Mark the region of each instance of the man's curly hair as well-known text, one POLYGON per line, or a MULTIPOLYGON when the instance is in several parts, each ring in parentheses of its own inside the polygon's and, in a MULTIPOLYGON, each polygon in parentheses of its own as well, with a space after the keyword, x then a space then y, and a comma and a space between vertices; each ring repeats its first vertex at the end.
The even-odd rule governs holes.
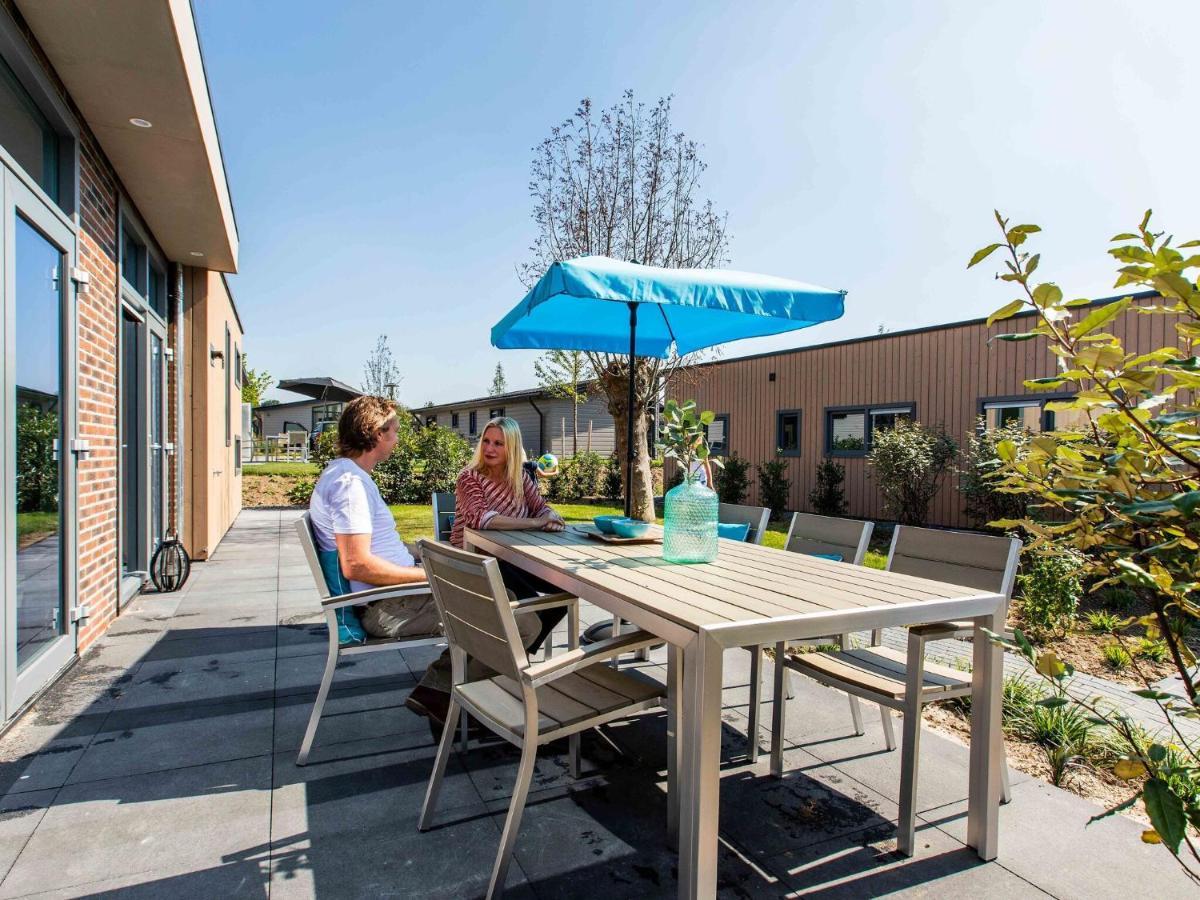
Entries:
POLYGON ((380 434, 386 427, 389 421, 398 417, 397 410, 393 401, 377 396, 364 395, 353 400, 346 405, 340 416, 337 431, 337 443, 339 455, 350 458, 357 457, 375 448, 379 440, 380 434))

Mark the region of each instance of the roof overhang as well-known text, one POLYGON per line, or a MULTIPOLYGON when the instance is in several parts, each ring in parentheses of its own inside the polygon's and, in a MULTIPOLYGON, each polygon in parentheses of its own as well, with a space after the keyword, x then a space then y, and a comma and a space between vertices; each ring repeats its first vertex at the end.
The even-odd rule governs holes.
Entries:
POLYGON ((119 3, 99 3, 92 0, 16 0, 19 9, 112 164, 140 214, 170 260, 226 272, 236 272, 238 256, 237 230, 193 15, 189 0, 123 0, 119 3), (153 127, 143 129, 130 123, 131 118, 147 119, 153 127))

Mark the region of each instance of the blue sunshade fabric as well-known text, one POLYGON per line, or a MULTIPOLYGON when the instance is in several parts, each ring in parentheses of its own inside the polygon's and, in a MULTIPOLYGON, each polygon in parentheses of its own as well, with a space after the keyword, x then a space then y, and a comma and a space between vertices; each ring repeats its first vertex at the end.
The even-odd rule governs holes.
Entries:
POLYGON ((730 270, 670 269, 628 263, 600 256, 590 256, 553 264, 517 306, 492 328, 492 344, 499 348, 563 349, 618 353, 629 352, 630 324, 628 301, 639 303, 635 349, 637 356, 667 358, 672 344, 681 355, 725 342, 783 333, 842 317, 844 309, 844 293, 791 280, 730 270))

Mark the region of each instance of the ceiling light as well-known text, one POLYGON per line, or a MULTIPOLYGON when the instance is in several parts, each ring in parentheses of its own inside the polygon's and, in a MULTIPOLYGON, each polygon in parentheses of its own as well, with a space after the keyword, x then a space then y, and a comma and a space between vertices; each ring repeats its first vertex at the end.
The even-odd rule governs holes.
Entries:
POLYGON ((205 254, 202 252, 192 250, 194 251, 190 251, 190 255, 194 257, 203 257, 205 254))
POLYGON ((133 117, 128 120, 133 125, 140 128, 152 128, 152 122, 142 118, 133 117))

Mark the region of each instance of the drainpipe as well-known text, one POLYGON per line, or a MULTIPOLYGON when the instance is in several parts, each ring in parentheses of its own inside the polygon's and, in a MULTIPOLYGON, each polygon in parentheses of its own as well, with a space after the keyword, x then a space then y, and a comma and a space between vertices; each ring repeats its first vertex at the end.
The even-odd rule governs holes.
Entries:
POLYGON ((183 532, 185 436, 186 416, 184 406, 185 399, 187 395, 184 386, 185 369, 184 364, 185 345, 184 334, 184 314, 183 267, 180 263, 172 263, 171 291, 176 313, 176 442, 174 455, 176 463, 176 496, 175 525, 177 538, 182 540, 183 532))
POLYGON ((528 401, 538 415, 539 419, 539 431, 538 454, 539 458, 545 452, 544 437, 544 427, 545 415, 532 398, 528 401))

